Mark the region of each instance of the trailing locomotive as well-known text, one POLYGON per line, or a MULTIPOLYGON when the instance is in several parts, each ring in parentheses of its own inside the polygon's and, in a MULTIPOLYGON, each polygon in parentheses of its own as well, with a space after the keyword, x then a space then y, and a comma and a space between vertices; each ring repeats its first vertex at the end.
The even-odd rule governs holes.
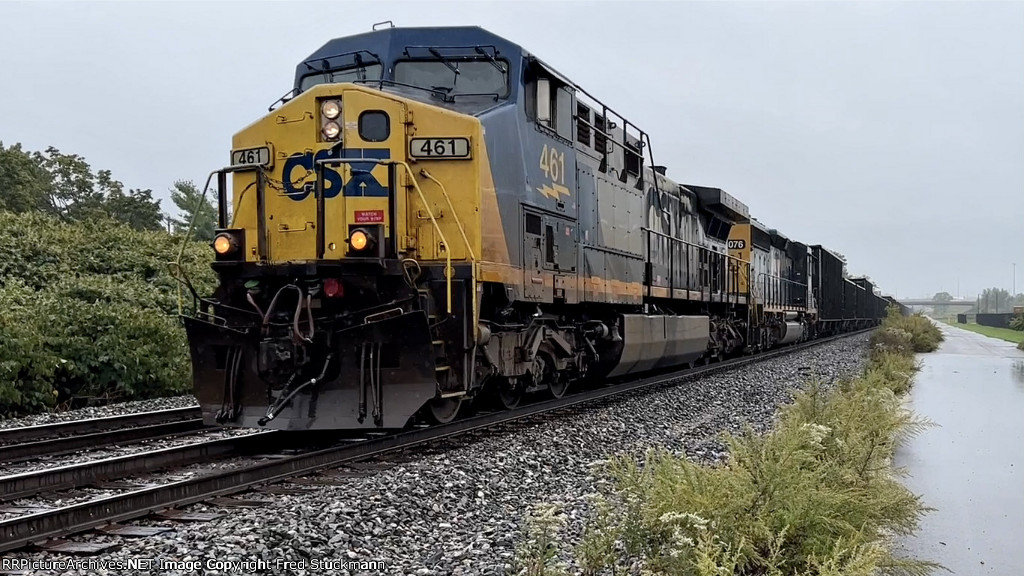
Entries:
POLYGON ((230 167, 216 172, 219 228, 213 244, 219 284, 211 297, 195 295, 195 311, 184 316, 193 363, 195 391, 208 424, 295 429, 403 428, 416 416, 445 423, 462 407, 485 398, 509 409, 535 391, 560 398, 571 385, 755 351, 876 323, 886 308, 868 281, 847 281, 838 257, 822 247, 801 244, 751 218, 747 206, 721 189, 676 183, 656 161, 647 134, 523 48, 477 27, 391 28, 330 41, 297 66, 294 91, 269 113, 234 136, 230 167))

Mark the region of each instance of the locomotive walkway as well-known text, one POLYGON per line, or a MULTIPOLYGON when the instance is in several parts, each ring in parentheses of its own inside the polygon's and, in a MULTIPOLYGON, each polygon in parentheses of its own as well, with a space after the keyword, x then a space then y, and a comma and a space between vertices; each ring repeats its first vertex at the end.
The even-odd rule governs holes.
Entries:
POLYGON ((921 495, 925 504, 936 509, 925 516, 918 534, 901 542, 904 549, 917 558, 936 561, 958 575, 1017 574, 1024 564, 1024 470, 1024 354, 1010 343, 939 323, 945 339, 938 351, 920 356, 923 364, 910 397, 911 409, 936 424, 896 451, 895 464, 908 470, 907 487, 921 495))

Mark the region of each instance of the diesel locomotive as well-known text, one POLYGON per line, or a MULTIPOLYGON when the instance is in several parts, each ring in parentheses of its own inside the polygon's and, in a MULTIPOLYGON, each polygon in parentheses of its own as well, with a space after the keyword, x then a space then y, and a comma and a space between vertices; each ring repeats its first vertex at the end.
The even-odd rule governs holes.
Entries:
POLYGON ((464 408, 484 401, 512 409, 529 393, 561 398, 571 386, 593 385, 609 378, 748 353, 878 323, 887 305, 867 279, 845 278, 841 258, 823 247, 800 243, 752 218, 746 205, 722 189, 676 183, 656 161, 648 134, 522 47, 478 27, 390 28, 332 40, 297 65, 293 90, 233 138, 230 166, 212 173, 219 206, 212 266, 219 280, 213 295, 194 294, 194 309, 183 315, 192 357, 194 385, 207 424, 292 430, 397 429, 418 419, 449 422, 464 408))

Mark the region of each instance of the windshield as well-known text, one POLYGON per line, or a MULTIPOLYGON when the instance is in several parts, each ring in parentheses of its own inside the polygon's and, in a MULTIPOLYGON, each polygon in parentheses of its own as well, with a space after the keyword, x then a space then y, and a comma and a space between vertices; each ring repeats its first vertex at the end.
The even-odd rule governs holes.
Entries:
POLYGON ((381 64, 374 63, 360 66, 336 70, 330 70, 320 73, 313 74, 303 77, 300 82, 300 91, 304 91, 315 85, 331 83, 353 82, 359 80, 379 80, 381 77, 382 68, 381 64))
POLYGON ((501 97, 507 96, 509 91, 508 82, 507 64, 501 60, 496 63, 491 61, 447 59, 445 60, 420 60, 402 61, 395 64, 394 71, 395 81, 399 83, 443 91, 450 95, 467 94, 496 94, 501 97))

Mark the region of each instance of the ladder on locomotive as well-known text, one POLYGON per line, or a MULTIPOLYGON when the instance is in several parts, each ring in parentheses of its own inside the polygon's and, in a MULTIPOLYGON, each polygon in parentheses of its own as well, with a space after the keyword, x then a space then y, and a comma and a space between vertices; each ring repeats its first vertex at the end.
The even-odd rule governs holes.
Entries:
POLYGON ((469 386, 469 382, 460 383, 455 375, 451 355, 458 352, 452 349, 456 344, 446 341, 440 326, 447 314, 438 308, 434 293, 430 288, 417 285, 416 290, 419 308, 426 313, 431 337, 431 352, 435 367, 435 376, 442 398, 461 396, 465 395, 469 386))
POLYGON ((436 308, 434 297, 430 289, 418 285, 416 289, 419 308, 426 313, 431 334, 431 338, 432 356, 435 363, 435 372, 440 379, 443 373, 450 371, 444 340, 438 337, 437 324, 443 319, 436 308))

